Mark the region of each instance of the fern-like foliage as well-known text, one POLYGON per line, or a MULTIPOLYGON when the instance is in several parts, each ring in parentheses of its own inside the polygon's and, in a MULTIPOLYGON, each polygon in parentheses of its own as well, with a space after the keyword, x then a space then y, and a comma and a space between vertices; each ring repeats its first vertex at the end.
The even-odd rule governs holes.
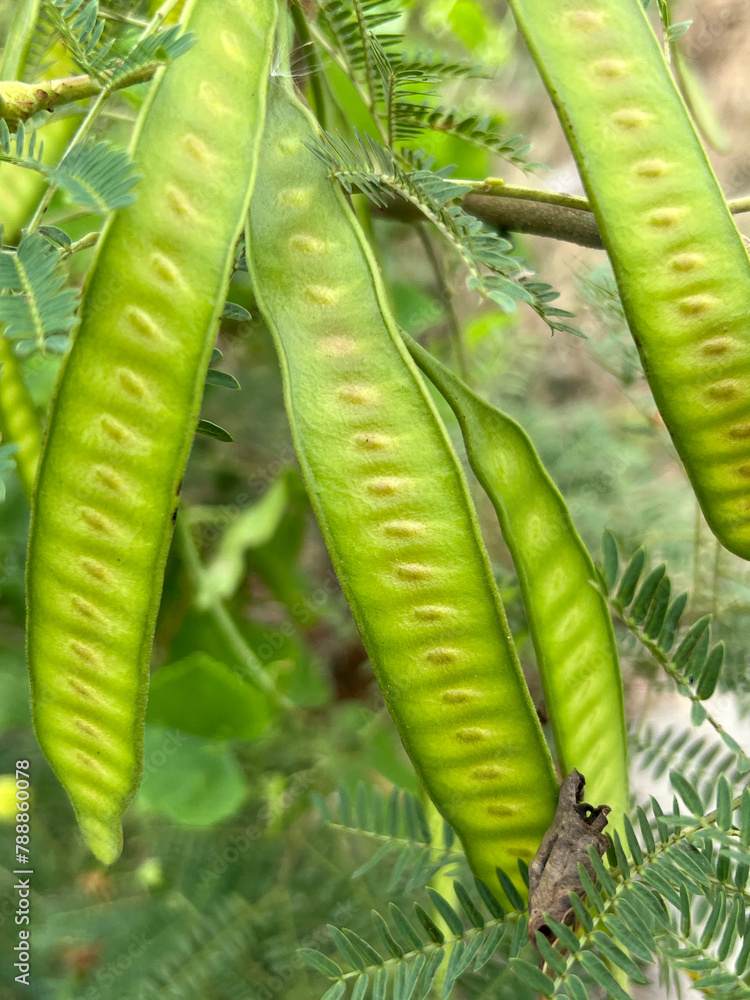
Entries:
POLYGON ((722 775, 726 777, 734 788, 742 779, 742 772, 738 766, 737 754, 709 736, 701 734, 696 735, 690 730, 676 730, 673 726, 657 732, 652 726, 647 726, 642 733, 635 734, 631 739, 631 750, 636 768, 641 772, 648 773, 655 779, 661 778, 673 769, 680 768, 690 782, 697 787, 701 795, 708 797, 722 775))
POLYGON ((557 938, 551 943, 538 933, 536 942, 548 973, 546 984, 539 977, 539 969, 519 959, 511 963, 520 976, 545 996, 566 996, 574 1000, 591 997, 594 984, 616 1000, 628 1000, 629 995, 609 971, 613 964, 635 982, 645 983, 644 969, 656 962, 666 982, 679 971, 689 973, 694 988, 708 995, 736 998, 750 997, 747 980, 750 961, 750 924, 746 924, 745 912, 750 855, 750 790, 735 797, 727 779, 720 778, 715 794, 716 809, 707 813, 699 792, 678 772, 672 772, 672 783, 690 812, 683 816, 676 802, 672 815, 664 815, 656 804, 650 821, 643 809, 637 811, 638 835, 630 821, 625 822, 626 840, 624 845, 615 833, 608 866, 592 852, 591 859, 597 878, 596 883, 580 868, 585 891, 584 901, 570 895, 580 929, 578 934, 553 920, 549 925, 557 938))
POLYGON ((35 232, 24 236, 17 249, 3 246, 0 250, 0 323, 5 325, 4 336, 17 342, 15 348, 17 354, 29 354, 38 348, 61 353, 68 348, 70 332, 76 324, 75 312, 78 296, 76 290, 65 286, 66 276, 60 265, 60 253, 40 234, 35 232))
POLYGON ((477 146, 502 157, 521 169, 531 170, 541 166, 525 160, 529 147, 521 136, 504 137, 501 133, 502 120, 498 117, 466 116, 456 109, 439 106, 436 93, 437 84, 446 79, 480 75, 481 67, 468 61, 456 61, 444 54, 408 55, 403 50, 404 36, 385 28, 404 13, 390 0, 329 0, 320 7, 320 21, 327 35, 341 54, 345 67, 352 78, 360 83, 371 112, 379 122, 389 147, 412 142, 425 131, 432 130, 454 134, 477 146))
POLYGON ((518 300, 529 304, 551 328, 578 335, 578 331, 562 322, 572 314, 549 304, 559 295, 549 285, 531 280, 520 259, 512 254, 512 244, 463 210, 456 200, 471 190, 471 185, 451 181, 452 166, 434 170, 434 158, 413 154, 409 158, 410 169, 405 168, 392 152, 368 135, 364 136, 356 132, 356 147, 339 135, 325 134, 324 139, 311 147, 348 192, 359 190, 381 208, 393 197, 402 198, 420 211, 436 228, 460 256, 469 271, 467 286, 492 301, 508 314, 516 311, 518 300))
POLYGON ((691 721, 695 726, 708 721, 731 752, 738 755, 737 766, 742 773, 750 772, 750 759, 735 740, 707 710, 704 703, 715 691, 725 659, 725 647, 723 642, 711 644, 711 614, 705 614, 687 628, 681 626, 688 603, 687 591, 674 596, 672 582, 663 563, 645 573, 647 554, 643 547, 638 549, 625 567, 621 568, 616 542, 610 532, 604 534, 603 559, 600 581, 603 591, 620 620, 675 683, 679 693, 691 701, 691 721))
POLYGON ((103 87, 113 88, 121 81, 156 63, 176 58, 189 48, 194 40, 193 36, 184 34, 180 26, 172 26, 134 38, 130 32, 108 32, 108 22, 101 16, 98 0, 44 0, 44 14, 53 31, 60 36, 72 60, 81 70, 100 82, 103 87))
POLYGON ((476 878, 472 892, 460 881, 453 882, 456 905, 435 889, 428 887, 421 903, 415 901, 413 918, 391 902, 387 919, 375 909, 372 913, 373 943, 348 928, 327 927, 337 953, 338 962, 316 949, 304 948, 298 952, 307 965, 334 981, 322 1000, 341 1000, 350 985, 352 1000, 379 1000, 409 998, 421 1000, 429 995, 439 972, 442 978, 441 997, 448 998, 461 975, 480 969, 496 955, 504 943, 507 954, 516 955, 527 942, 527 918, 523 911, 523 902, 506 873, 501 873, 503 882, 512 891, 511 902, 517 907, 508 913, 482 882, 476 878))
POLYGON ((135 200, 134 187, 139 179, 132 161, 125 150, 115 148, 105 141, 93 142, 73 146, 57 167, 42 163, 43 143, 36 144, 36 131, 27 136, 23 123, 19 123, 18 130, 12 135, 5 121, 0 118, 0 163, 5 162, 33 170, 46 176, 51 184, 63 191, 71 202, 89 211, 103 213, 125 206, 135 200))
POLYGON ((440 841, 435 842, 420 800, 405 791, 395 788, 387 798, 375 788, 359 783, 353 800, 345 788, 340 789, 333 805, 316 793, 312 799, 324 822, 334 831, 358 838, 377 846, 377 850, 360 865, 352 875, 353 880, 360 878, 380 864, 391 863, 392 869, 384 891, 389 894, 401 887, 407 892, 424 885, 447 866, 464 865, 464 854, 456 846, 454 830, 443 820, 440 841))
POLYGON ((136 196, 133 189, 140 177, 135 173, 133 163, 125 150, 112 147, 109 143, 101 141, 74 145, 51 175, 53 183, 67 194, 70 200, 80 207, 96 213, 105 213, 132 203, 136 196))

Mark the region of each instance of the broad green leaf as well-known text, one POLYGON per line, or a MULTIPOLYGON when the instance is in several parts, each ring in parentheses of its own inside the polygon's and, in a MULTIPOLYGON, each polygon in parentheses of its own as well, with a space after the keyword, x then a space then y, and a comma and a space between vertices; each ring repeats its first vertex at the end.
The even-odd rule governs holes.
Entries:
POLYGON ((149 723, 216 740, 242 739, 249 740, 256 738, 264 731, 273 714, 267 698, 259 690, 245 682, 227 666, 203 653, 196 653, 182 660, 167 664, 152 674, 146 719, 149 723))
POLYGON ((136 804, 144 811, 166 815, 177 822, 189 826, 206 827, 219 823, 239 809, 246 797, 248 791, 243 774, 229 745, 149 724, 146 728, 143 781, 136 797, 136 804))
POLYGON ((208 564, 202 576, 200 589, 196 597, 197 607, 206 608, 213 600, 227 599, 234 594, 244 575, 246 552, 267 544, 273 537, 279 526, 287 506, 288 498, 287 480, 284 475, 275 480, 259 500, 242 510, 227 512, 227 526, 220 539, 214 556, 208 564))

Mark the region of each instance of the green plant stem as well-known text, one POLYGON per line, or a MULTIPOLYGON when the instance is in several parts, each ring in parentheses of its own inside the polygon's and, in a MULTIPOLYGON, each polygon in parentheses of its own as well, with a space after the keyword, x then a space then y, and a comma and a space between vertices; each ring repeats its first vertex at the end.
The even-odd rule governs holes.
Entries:
POLYGON ((35 83, 7 82, 0 84, 0 115, 6 122, 11 130, 15 130, 20 122, 24 122, 40 112, 53 111, 58 107, 99 95, 104 91, 108 93, 150 80, 161 63, 153 63, 138 68, 116 80, 103 82, 89 75, 84 74, 35 83))
POLYGON ((379 137, 382 142, 386 143, 386 135, 376 113, 372 108, 369 95, 356 78, 346 60, 342 58, 338 50, 332 46, 326 37, 313 22, 308 22, 310 35, 337 67, 343 72, 361 100, 370 113, 379 137))
POLYGON ((465 855, 461 852, 451 850, 434 844, 411 840, 407 838, 393 836, 349 826, 333 821, 325 820, 326 825, 332 830, 338 832, 370 839, 382 844, 386 843, 403 847, 414 847, 420 850, 427 850, 435 854, 436 859, 444 860, 446 864, 465 860, 465 855))
MULTIPOLYGON (((587 200, 582 197, 518 186, 506 185, 494 177, 481 181, 450 180, 457 185, 471 185, 472 190, 460 199, 463 209, 487 224, 500 230, 547 237, 590 248, 603 249, 603 244, 593 213, 587 200)), ((408 222, 416 219, 416 210, 399 199, 395 200, 380 212, 385 217, 408 222)), ((729 208, 734 215, 750 212, 750 197, 728 201, 729 208)))
POLYGON ((311 104, 316 117, 322 128, 326 129, 326 112, 325 99, 321 82, 322 70, 317 53, 312 43, 309 24, 300 6, 292 4, 290 8, 295 30, 304 51, 305 62, 307 67, 311 94, 311 104))
MULTIPOLYGON (((227 641, 242 667, 243 676, 258 689, 262 691, 281 708, 290 711, 297 711, 297 706, 277 690, 273 682, 264 669, 259 659, 243 637, 222 601, 218 598, 212 600, 206 608, 206 612, 227 641)), ((204 569, 190 527, 188 510, 181 508, 182 516, 178 516, 175 531, 184 563, 195 589, 199 589, 204 573, 204 569)))
POLYGON ((423 224, 419 224, 416 229, 432 269, 444 308, 446 318, 448 325, 461 378, 470 385, 469 367, 460 323, 453 302, 453 297, 443 263, 432 242, 426 228, 423 224))

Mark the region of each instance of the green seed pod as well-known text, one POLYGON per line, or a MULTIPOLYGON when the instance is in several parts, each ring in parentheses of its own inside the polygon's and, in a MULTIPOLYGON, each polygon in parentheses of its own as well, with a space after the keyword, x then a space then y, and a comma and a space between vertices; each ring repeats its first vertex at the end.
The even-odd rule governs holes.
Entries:
POLYGON ((750 306, 750 262, 727 205, 639 0, 511 0, 510 5, 562 122, 597 219, 616 276, 630 328, 639 349, 651 389, 712 530, 727 549, 750 559, 750 338, 746 329, 750 306))
POLYGON ((553 817, 557 787, 547 748, 522 676, 463 476, 446 434, 389 313, 382 284, 365 239, 341 192, 328 181, 325 168, 306 145, 314 135, 314 120, 283 83, 275 81, 271 89, 258 178, 249 218, 250 269, 257 300, 274 336, 281 362, 287 409, 300 464, 327 546, 374 666, 382 690, 406 748, 431 798, 461 838, 474 871, 498 892, 497 864, 517 874, 517 859, 530 860, 553 817))
POLYGON ((32 520, 28 568, 28 655, 31 674, 34 722, 39 742, 74 804, 85 839, 98 858, 109 863, 121 852, 121 816, 140 779, 144 714, 151 643, 179 488, 198 418, 205 375, 228 282, 235 244, 245 217, 255 172, 275 20, 272 0, 200 0, 189 5, 182 22, 198 36, 193 48, 167 68, 152 88, 140 119, 133 153, 142 176, 136 203, 116 213, 106 230, 84 296, 81 325, 61 374, 41 463, 32 520))
POLYGON ((411 338, 403 337, 413 357, 453 409, 459 423, 472 469, 492 502, 517 571, 563 775, 577 768, 586 778, 588 799, 612 807, 612 823, 619 825, 629 806, 627 742, 622 685, 614 633, 606 602, 594 585, 596 574, 591 558, 576 530, 564 500, 547 473, 528 436, 515 421, 480 398, 411 338))

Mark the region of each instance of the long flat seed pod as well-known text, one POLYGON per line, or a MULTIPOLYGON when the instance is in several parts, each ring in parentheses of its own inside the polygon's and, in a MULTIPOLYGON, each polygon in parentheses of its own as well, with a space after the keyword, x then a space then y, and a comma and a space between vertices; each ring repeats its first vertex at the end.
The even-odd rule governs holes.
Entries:
POLYGON ((73 802, 84 836, 99 859, 110 863, 121 850, 121 815, 140 781, 145 700, 152 637, 179 487, 197 423, 205 375, 227 286, 235 242, 244 222, 255 172, 275 20, 272 0, 198 0, 187 8, 182 21, 198 37, 193 49, 170 65, 152 89, 140 119, 133 155, 142 174, 136 203, 116 213, 103 238, 84 295, 81 325, 61 374, 41 462, 32 520, 28 568, 28 655, 31 674, 34 722, 39 742, 73 802))
POLYGON ((510 5, 558 113, 578 166, 614 269, 630 328, 640 352, 649 384, 711 528, 726 548, 747 559, 750 554, 750 262, 716 179, 639 0, 510 0, 510 5))
POLYGON ((472 469, 495 507, 503 535, 516 567, 563 775, 576 769, 585 775, 591 800, 608 804, 612 810, 611 822, 617 825, 629 807, 627 741, 621 675, 611 619, 605 600, 593 584, 596 574, 591 558, 575 528, 563 498, 549 476, 527 434, 513 419, 485 402, 411 338, 403 337, 413 357, 449 404, 458 419, 472 469))
POLYGON ((554 814, 557 786, 548 751, 522 676, 461 469, 419 375, 396 330, 374 260, 354 216, 318 158, 306 147, 315 135, 315 122, 284 83, 275 79, 271 89, 258 178, 249 216, 249 267, 258 302, 274 336, 281 363, 287 410, 301 467, 328 549, 373 663, 383 694, 408 752, 432 800, 460 836, 474 871, 499 892, 496 865, 517 873, 516 858, 531 859, 554 814))

